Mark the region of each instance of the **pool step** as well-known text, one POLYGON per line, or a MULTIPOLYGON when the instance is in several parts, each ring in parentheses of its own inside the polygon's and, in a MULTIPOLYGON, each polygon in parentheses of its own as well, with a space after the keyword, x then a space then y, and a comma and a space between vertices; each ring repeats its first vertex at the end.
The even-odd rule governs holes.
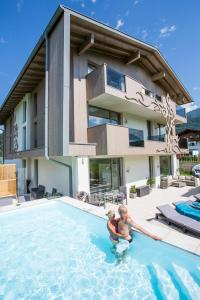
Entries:
POLYGON ((197 284, 199 287, 200 285, 200 272, 195 272, 195 273, 191 271, 190 274, 191 276, 197 284))
POLYGON ((200 300, 200 287, 196 281, 196 276, 184 268, 177 265, 173 264, 173 267, 175 271, 174 273, 176 273, 176 277, 182 282, 186 289, 188 294, 189 294, 190 298, 188 299, 193 299, 197 300, 198 299, 200 300))
MULTIPOLYGON (((160 293, 162 290, 162 295, 163 299, 169 299, 178 300, 180 299, 179 292, 171 277, 168 273, 164 268, 157 264, 153 264, 151 268, 152 268, 154 275, 157 279, 157 281, 160 287, 160 293)), ((158 299, 160 299, 159 296, 158 299)))
POLYGON ((170 276, 173 283, 179 293, 179 298, 182 300, 192 300, 192 299, 187 289, 183 283, 181 279, 177 274, 174 268, 173 267, 172 265, 167 271, 169 275, 170 276))
POLYGON ((147 267, 148 273, 149 271, 151 285, 155 295, 156 295, 157 299, 161 300, 165 300, 167 298, 165 298, 161 283, 158 277, 157 276, 155 268, 154 269, 153 265, 148 265, 147 267))

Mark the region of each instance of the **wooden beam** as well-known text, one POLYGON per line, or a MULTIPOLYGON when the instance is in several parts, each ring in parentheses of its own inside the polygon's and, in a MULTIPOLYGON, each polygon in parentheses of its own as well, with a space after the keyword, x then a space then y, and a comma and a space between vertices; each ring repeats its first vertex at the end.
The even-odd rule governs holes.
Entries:
POLYGON ((127 59, 126 63, 127 65, 132 63, 140 59, 141 55, 139 50, 137 51, 127 59))
POLYGON ((83 42, 78 51, 78 55, 80 55, 87 51, 90 47, 94 45, 94 33, 91 33, 85 41, 83 42))
POLYGON ((156 81, 161 79, 165 77, 166 75, 165 71, 163 70, 160 72, 155 74, 151 77, 152 81, 156 81))

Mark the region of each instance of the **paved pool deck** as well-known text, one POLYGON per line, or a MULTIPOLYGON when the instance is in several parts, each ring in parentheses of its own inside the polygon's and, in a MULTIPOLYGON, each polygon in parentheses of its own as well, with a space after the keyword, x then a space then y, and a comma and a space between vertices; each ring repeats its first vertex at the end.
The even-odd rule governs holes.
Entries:
MULTIPOLYGON (((155 219, 155 213, 159 211, 157 211, 156 206, 167 204, 172 204, 172 202, 194 200, 194 195, 200 193, 200 187, 186 187, 178 188, 174 187, 170 187, 167 189, 154 189, 151 194, 140 198, 138 197, 135 199, 128 199, 128 207, 129 213, 134 219, 137 223, 153 233, 158 235, 162 237, 163 241, 191 252, 200 255, 200 239, 192 235, 186 234, 176 227, 172 226, 169 226, 162 222, 155 219)), ((97 207, 77 200, 66 196, 59 198, 59 200, 101 217, 106 218, 105 213, 110 209, 114 209, 117 215, 118 206, 114 204, 108 203, 105 210, 103 207, 97 207)), ((52 200, 43 199, 38 200, 30 201, 22 203, 20 206, 12 205, 4 206, 0 207, 0 213, 6 212, 33 206, 49 202, 52 200)))

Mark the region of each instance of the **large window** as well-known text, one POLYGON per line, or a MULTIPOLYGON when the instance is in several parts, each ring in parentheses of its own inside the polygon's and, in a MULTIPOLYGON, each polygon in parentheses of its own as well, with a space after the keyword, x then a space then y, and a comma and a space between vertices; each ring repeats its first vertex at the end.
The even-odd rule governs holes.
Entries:
POLYGON ((120 159, 116 158, 114 159, 90 159, 90 187, 91 193, 99 192, 103 192, 113 190, 118 190, 121 183, 120 168, 120 159))
POLYGON ((172 174, 171 163, 171 156, 160 156, 160 174, 163 175, 170 175, 172 174))
POLYGON ((26 126, 23 127, 22 136, 22 146, 23 150, 26 150, 26 126))
POLYGON ((24 124, 26 122, 27 108, 27 104, 25 100, 23 103, 23 120, 24 124))
POLYGON ((144 137, 143 130, 141 130, 129 128, 129 146, 145 147, 144 146, 144 137))
POLYGON ((38 107, 38 100, 37 93, 34 94, 33 105, 33 144, 34 148, 37 148, 38 146, 38 125, 37 121, 38 107))
POLYGON ((108 85, 120 90, 124 92, 125 90, 125 76, 123 74, 119 73, 116 71, 108 67, 107 68, 107 83, 108 85))
POLYGON ((98 125, 107 124, 113 124, 117 125, 120 124, 120 114, 115 112, 104 109, 99 108, 91 106, 89 106, 88 109, 88 122, 89 127, 93 127, 98 125))

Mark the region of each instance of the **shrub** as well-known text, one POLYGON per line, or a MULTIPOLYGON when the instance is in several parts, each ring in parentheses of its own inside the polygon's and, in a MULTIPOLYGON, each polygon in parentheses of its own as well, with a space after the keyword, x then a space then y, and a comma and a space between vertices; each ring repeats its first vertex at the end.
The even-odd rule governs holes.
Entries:
POLYGON ((132 187, 131 185, 130 192, 130 193, 134 193, 132 194, 136 193, 136 186, 134 184, 132 187))
POLYGON ((155 183, 155 178, 151 177, 147 179, 147 185, 150 185, 152 187, 155 183))

